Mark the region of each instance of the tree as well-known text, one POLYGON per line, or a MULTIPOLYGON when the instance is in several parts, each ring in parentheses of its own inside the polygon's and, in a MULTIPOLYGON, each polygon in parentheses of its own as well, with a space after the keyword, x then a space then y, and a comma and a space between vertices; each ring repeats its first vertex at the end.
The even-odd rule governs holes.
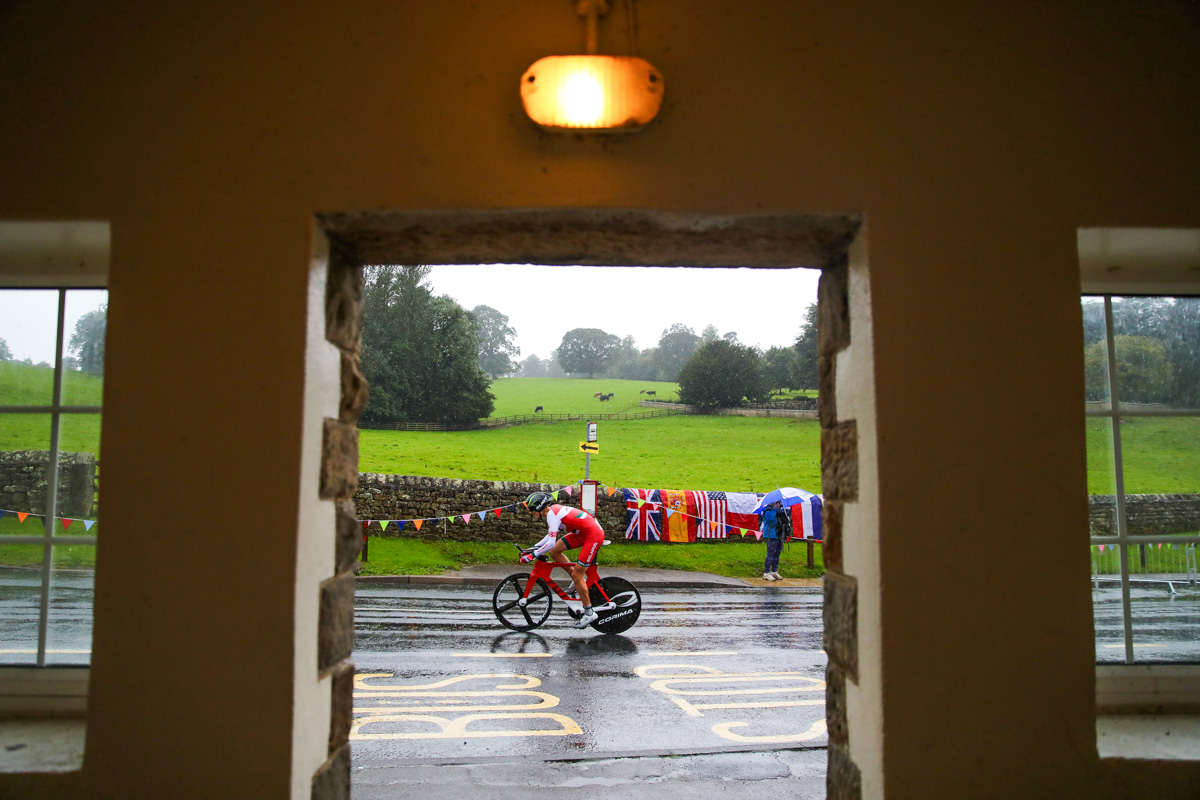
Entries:
POLYGON ((12 361, 12 354, 6 341, 0 336, 0 362, 12 361))
POLYGON ((701 343, 705 344, 716 341, 720 338, 719 330, 711 323, 705 327, 701 335, 701 343))
POLYGON ((362 371, 370 386, 370 399, 362 418, 369 422, 412 422, 471 423, 489 415, 494 408, 494 397, 488 390, 491 381, 478 364, 479 340, 469 314, 449 297, 433 297, 427 285, 428 266, 375 266, 364 270, 364 319, 361 356, 362 371))
POLYGON ((769 392, 763 377, 760 354, 754 348, 730 342, 723 339, 700 346, 682 370, 679 377, 679 401, 703 409, 711 409, 738 406, 744 399, 754 402, 766 399, 769 392))
POLYGON ((793 383, 794 373, 795 350, 790 347, 776 347, 769 349, 764 355, 762 361, 763 376, 767 386, 772 390, 781 390, 791 388, 796 388, 793 383))
POLYGON ((1172 368, 1173 385, 1169 400, 1178 407, 1200 408, 1200 298, 1175 298, 1172 313, 1167 323, 1167 334, 1164 346, 1172 368))
POLYGON ((805 320, 793 346, 794 354, 791 387, 805 389, 818 389, 818 307, 816 303, 811 303, 805 311, 805 320))
POLYGON ((519 364, 517 372, 519 377, 526 377, 531 378, 542 377, 546 377, 547 372, 547 368, 544 362, 537 356, 532 354, 519 364))
POLYGON ((594 377, 595 373, 602 371, 610 361, 620 345, 618 337, 598 329, 578 328, 567 332, 555 353, 555 357, 567 373, 588 373, 589 378, 594 377))
POLYGON ((512 373, 517 367, 512 357, 519 355, 520 351, 513 340, 517 332, 508 325, 509 318, 497 310, 485 305, 479 305, 470 311, 471 318, 480 341, 478 359, 479 366, 494 379, 500 376, 512 373))
MULTIPOLYGON (((1148 337, 1119 335, 1114 337, 1119 394, 1122 401, 1149 403, 1161 401, 1168 398, 1172 383, 1172 370, 1163 345, 1156 340, 1148 337)), ((1107 341, 1101 340, 1085 348, 1086 397, 1089 401, 1103 400, 1109 398, 1108 383, 1108 356, 1107 341)))
POLYGON ((692 329, 676 322, 663 332, 657 345, 655 360, 661 381, 676 381, 681 370, 695 352, 700 342, 700 337, 696 336, 692 329))
POLYGON ((68 351, 78 359, 82 371, 92 373, 104 373, 104 346, 106 330, 106 318, 107 304, 81 316, 76 322, 75 329, 68 343, 68 351))

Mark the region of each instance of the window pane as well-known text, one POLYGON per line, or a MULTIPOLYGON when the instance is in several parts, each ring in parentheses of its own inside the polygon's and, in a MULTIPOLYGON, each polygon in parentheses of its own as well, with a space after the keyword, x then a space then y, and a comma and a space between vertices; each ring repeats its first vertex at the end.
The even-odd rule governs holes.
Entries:
POLYGON ((71 290, 66 293, 66 305, 63 362, 64 367, 62 404, 69 406, 100 406, 103 380, 107 300, 107 290, 71 290))
POLYGON ((1115 536, 1118 532, 1115 495, 1115 463, 1111 420, 1106 418, 1089 418, 1085 420, 1087 456, 1090 527, 1090 536, 1115 536))
POLYGON ((1084 357, 1086 381, 1085 386, 1085 398, 1089 410, 1110 408, 1110 391, 1106 325, 1103 298, 1084 297, 1081 304, 1084 336, 1084 357))
MULTIPOLYGON (((1200 417, 1122 417, 1121 424, 1122 458, 1125 491, 1127 495, 1168 494, 1200 494, 1200 417)), ((1129 530, 1131 534, 1174 533, 1179 530, 1159 529, 1135 522, 1135 516, 1129 516, 1129 530)))
POLYGON ((53 377, 57 331, 58 291, 0 289, 0 405, 50 405, 52 401, 53 377))
MULTIPOLYGON (((36 657, 41 596, 42 561, 44 549, 41 545, 5 545, 0 539, 0 665, 36 665, 36 657)), ((0 518, 0 526, 9 520, 0 518)))
MULTIPOLYGON (((53 568, 50 595, 50 608, 48 616, 46 665, 85 665, 90 663, 94 577, 95 547, 86 545, 54 545, 53 550, 53 568)), ((69 531, 74 532, 75 524, 69 531)))
MULTIPOLYGON (((49 456, 51 417, 47 414, 0 414, 0 511, 42 514, 45 510, 45 489, 49 456)), ((36 535, 41 532, 36 517, 22 524, 21 535, 36 535)), ((0 533, 9 532, 8 526, 0 524, 0 533)))
MULTIPOLYGON (((80 525, 73 525, 66 530, 66 535, 85 534, 85 519, 89 527, 92 520, 96 520, 96 509, 99 472, 100 436, 101 418, 100 414, 65 414, 60 416, 59 501, 58 516, 80 520, 80 525)), ((95 535, 96 529, 92 528, 90 535, 95 535)))
POLYGON ((1121 599, 1119 554, 1116 546, 1101 546, 1092 545, 1091 552, 1093 579, 1093 609, 1095 636, 1096 658, 1098 663, 1123 663, 1125 658, 1124 643, 1124 617, 1121 599))
POLYGON ((1131 573, 1140 561, 1136 551, 1143 548, 1150 551, 1148 560, 1155 574, 1131 578, 1131 597, 1135 662, 1200 662, 1200 586, 1186 581, 1186 564, 1196 565, 1194 545, 1153 546, 1130 546, 1131 573), (1169 584, 1164 580, 1168 578, 1175 579, 1169 584))
POLYGON ((1119 396, 1122 403, 1166 409, 1200 409, 1200 298, 1114 298, 1114 324, 1119 396))

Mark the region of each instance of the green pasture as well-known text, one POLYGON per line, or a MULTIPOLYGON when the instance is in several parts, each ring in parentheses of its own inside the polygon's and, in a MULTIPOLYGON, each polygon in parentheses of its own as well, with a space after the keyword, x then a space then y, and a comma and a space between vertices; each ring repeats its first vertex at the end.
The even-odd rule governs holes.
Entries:
POLYGON ((593 379, 571 378, 501 378, 494 381, 490 389, 497 398, 492 416, 497 417, 534 413, 537 406, 542 405, 545 414, 565 414, 622 413, 644 411, 638 405, 638 400, 651 399, 670 401, 675 400, 679 389, 675 383, 648 381, 618 380, 600 377, 593 379), (593 396, 597 392, 614 394, 611 400, 603 401, 593 396), (643 390, 656 391, 658 396, 651 398, 638 393, 643 390))
MULTIPOLYGON (((4 543, 5 537, 24 536, 42 536, 45 530, 42 517, 28 516, 23 524, 15 514, 5 514, 0 520, 0 560, 0 566, 14 567, 41 567, 44 547, 36 544, 8 545, 4 543)), ((94 568, 96 547, 89 545, 65 545, 55 544, 53 551, 53 567, 60 569, 94 568)), ((99 532, 99 525, 94 525, 89 533, 79 522, 73 523, 69 529, 64 529, 60 520, 56 524, 54 534, 58 536, 96 536, 99 532)))
MULTIPOLYGON (((1200 417, 1128 417, 1121 420, 1121 434, 1125 489, 1128 494, 1171 493, 1200 493, 1200 417)), ((1086 420, 1087 442, 1088 490, 1090 494, 1114 494, 1114 475, 1111 425, 1108 419, 1090 418, 1086 420)))
MULTIPOLYGON (((6 362, 0 362, 0 405, 23 406, 51 405, 53 385, 53 369, 6 362)), ((51 419, 49 414, 0 414, 0 451, 35 449, 49 450, 51 419)), ((91 452, 100 457, 100 414, 68 414, 61 416, 59 450, 67 452, 91 452)), ((63 400, 65 405, 100 406, 102 392, 102 376, 77 372, 63 372, 63 400)))
MULTIPOLYGON (((624 567, 636 567, 708 572, 733 577, 761 577, 766 550, 766 542, 748 541, 719 541, 684 544, 614 542, 613 546, 603 548, 600 560, 603 575, 624 567)), ((446 570, 458 569, 467 564, 513 564, 513 572, 528 571, 528 566, 517 563, 515 549, 508 543, 432 542, 394 537, 371 537, 369 545, 369 562, 363 566, 365 575, 418 574, 439 574, 446 570)), ((815 545, 814 569, 807 568, 807 546, 801 542, 785 544, 780 561, 780 574, 786 578, 820 577, 824 573, 821 544, 815 545)))
MULTIPOLYGON (((789 485, 820 493, 820 427, 814 419, 682 416, 597 423, 600 452, 591 458, 592 477, 608 486, 735 491, 764 491, 789 485)), ((360 435, 360 471, 380 473, 569 484, 583 478, 585 455, 578 450, 586 431, 582 421, 527 425, 498 429, 444 433, 361 430, 360 435)))

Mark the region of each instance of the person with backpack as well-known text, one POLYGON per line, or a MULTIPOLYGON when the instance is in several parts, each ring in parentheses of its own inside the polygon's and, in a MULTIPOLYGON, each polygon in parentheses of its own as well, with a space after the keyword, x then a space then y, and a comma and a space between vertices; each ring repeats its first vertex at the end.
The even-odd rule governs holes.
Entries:
POLYGON ((779 560, 785 535, 790 535, 791 529, 791 524, 781 503, 775 502, 764 509, 761 522, 761 528, 763 536, 767 541, 767 553, 764 565, 763 579, 767 581, 776 581, 782 579, 778 571, 779 560))

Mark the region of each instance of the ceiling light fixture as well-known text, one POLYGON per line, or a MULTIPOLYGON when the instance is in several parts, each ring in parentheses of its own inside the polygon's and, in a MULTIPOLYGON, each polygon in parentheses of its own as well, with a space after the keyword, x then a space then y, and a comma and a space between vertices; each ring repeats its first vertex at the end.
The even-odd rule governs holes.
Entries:
POLYGON ((597 35, 598 19, 609 11, 608 0, 579 0, 577 10, 587 21, 587 55, 547 56, 536 61, 521 77, 521 96, 527 115, 545 129, 580 132, 622 132, 638 130, 655 118, 661 106, 664 90, 662 74, 646 60, 637 57, 597 55, 597 35))

